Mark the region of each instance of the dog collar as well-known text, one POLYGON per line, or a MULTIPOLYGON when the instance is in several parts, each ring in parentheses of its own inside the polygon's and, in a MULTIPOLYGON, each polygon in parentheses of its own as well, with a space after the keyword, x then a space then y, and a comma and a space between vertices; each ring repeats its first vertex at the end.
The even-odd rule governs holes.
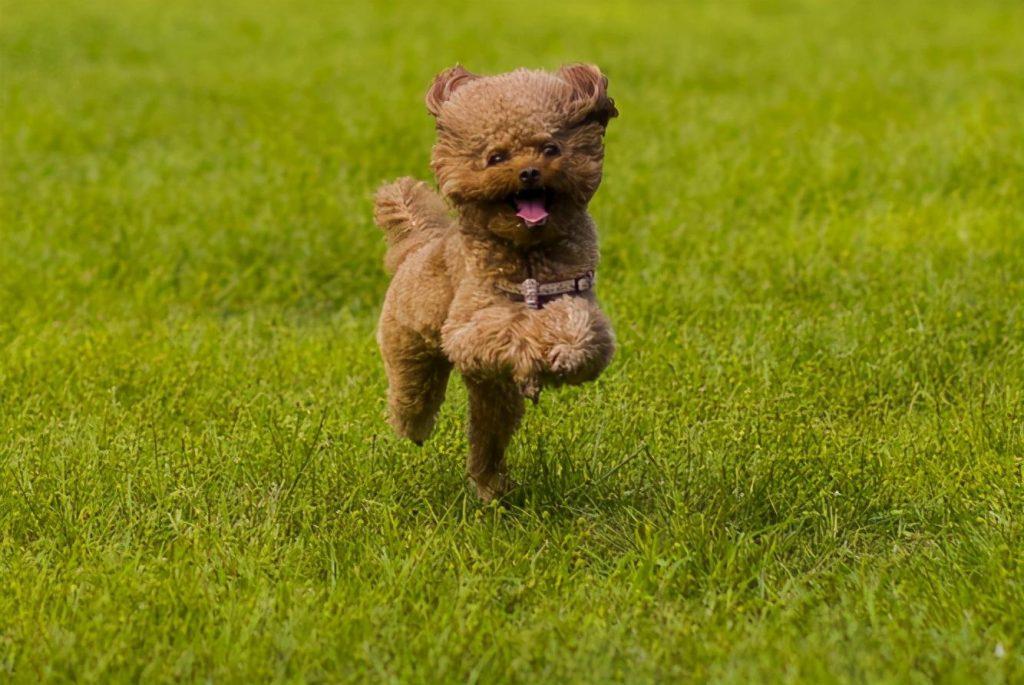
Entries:
POLYGON ((566 294, 580 294, 594 288, 596 280, 596 274, 592 269, 579 276, 561 281, 542 283, 530 277, 518 284, 497 283, 497 288, 506 294, 523 300, 529 309, 541 310, 543 300, 566 294))

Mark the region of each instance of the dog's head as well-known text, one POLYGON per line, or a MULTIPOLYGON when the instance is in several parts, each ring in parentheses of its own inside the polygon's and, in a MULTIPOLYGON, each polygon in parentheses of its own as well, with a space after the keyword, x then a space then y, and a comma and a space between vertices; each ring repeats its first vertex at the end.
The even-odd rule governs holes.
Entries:
POLYGON ((555 73, 522 69, 491 77, 479 77, 456 65, 437 76, 426 96, 427 109, 436 119, 438 138, 433 150, 432 165, 442 193, 463 213, 471 215, 473 226, 519 242, 534 242, 544 236, 559 235, 583 212, 602 181, 603 137, 609 119, 619 114, 607 92, 607 80, 597 67, 585 64, 564 66, 555 73))

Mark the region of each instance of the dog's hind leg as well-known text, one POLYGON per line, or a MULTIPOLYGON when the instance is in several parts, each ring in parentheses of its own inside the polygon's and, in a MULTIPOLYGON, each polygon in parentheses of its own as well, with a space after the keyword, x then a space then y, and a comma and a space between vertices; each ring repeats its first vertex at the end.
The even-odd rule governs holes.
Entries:
POLYGON ((506 493, 515 485, 508 474, 505 459, 505 451, 524 413, 524 400, 514 382, 509 379, 492 379, 486 380, 465 378, 469 399, 469 435, 470 451, 467 463, 468 474, 474 483, 479 496, 487 502, 506 493))
POLYGON ((393 326, 382 330, 379 340, 388 382, 388 405, 389 421, 399 435, 420 444, 431 434, 440 407, 443 402, 452 364, 437 351, 430 349, 419 335, 412 331, 393 326))

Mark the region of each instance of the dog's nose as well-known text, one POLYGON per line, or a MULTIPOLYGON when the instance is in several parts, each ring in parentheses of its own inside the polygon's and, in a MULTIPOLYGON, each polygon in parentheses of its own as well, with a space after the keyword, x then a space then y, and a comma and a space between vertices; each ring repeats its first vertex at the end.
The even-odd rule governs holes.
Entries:
POLYGON ((540 172, 537 168, 529 167, 520 171, 519 177, 521 182, 528 185, 537 182, 540 177, 540 172))

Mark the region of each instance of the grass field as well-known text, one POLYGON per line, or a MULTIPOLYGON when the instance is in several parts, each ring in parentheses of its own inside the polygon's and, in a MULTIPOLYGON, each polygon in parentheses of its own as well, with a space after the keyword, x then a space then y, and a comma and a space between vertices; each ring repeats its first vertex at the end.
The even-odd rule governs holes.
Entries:
POLYGON ((0 681, 165 682, 892 682, 1024 682, 1024 8, 1019 1, 564 3, 371 4, 98 0, 73 4, 4 1, 0 19, 2 122, 0 215, 0 681), (605 183, 592 206, 604 247, 599 294, 619 334, 620 353, 597 384, 545 394, 516 438, 509 458, 523 487, 505 507, 479 505, 463 481, 465 392, 455 380, 436 435, 421 449, 394 439, 384 421, 384 376, 372 336, 386 281, 369 199, 378 183, 405 173, 427 178, 432 129, 421 98, 434 73, 457 61, 483 73, 583 59, 603 65, 622 116, 609 126, 605 183))

